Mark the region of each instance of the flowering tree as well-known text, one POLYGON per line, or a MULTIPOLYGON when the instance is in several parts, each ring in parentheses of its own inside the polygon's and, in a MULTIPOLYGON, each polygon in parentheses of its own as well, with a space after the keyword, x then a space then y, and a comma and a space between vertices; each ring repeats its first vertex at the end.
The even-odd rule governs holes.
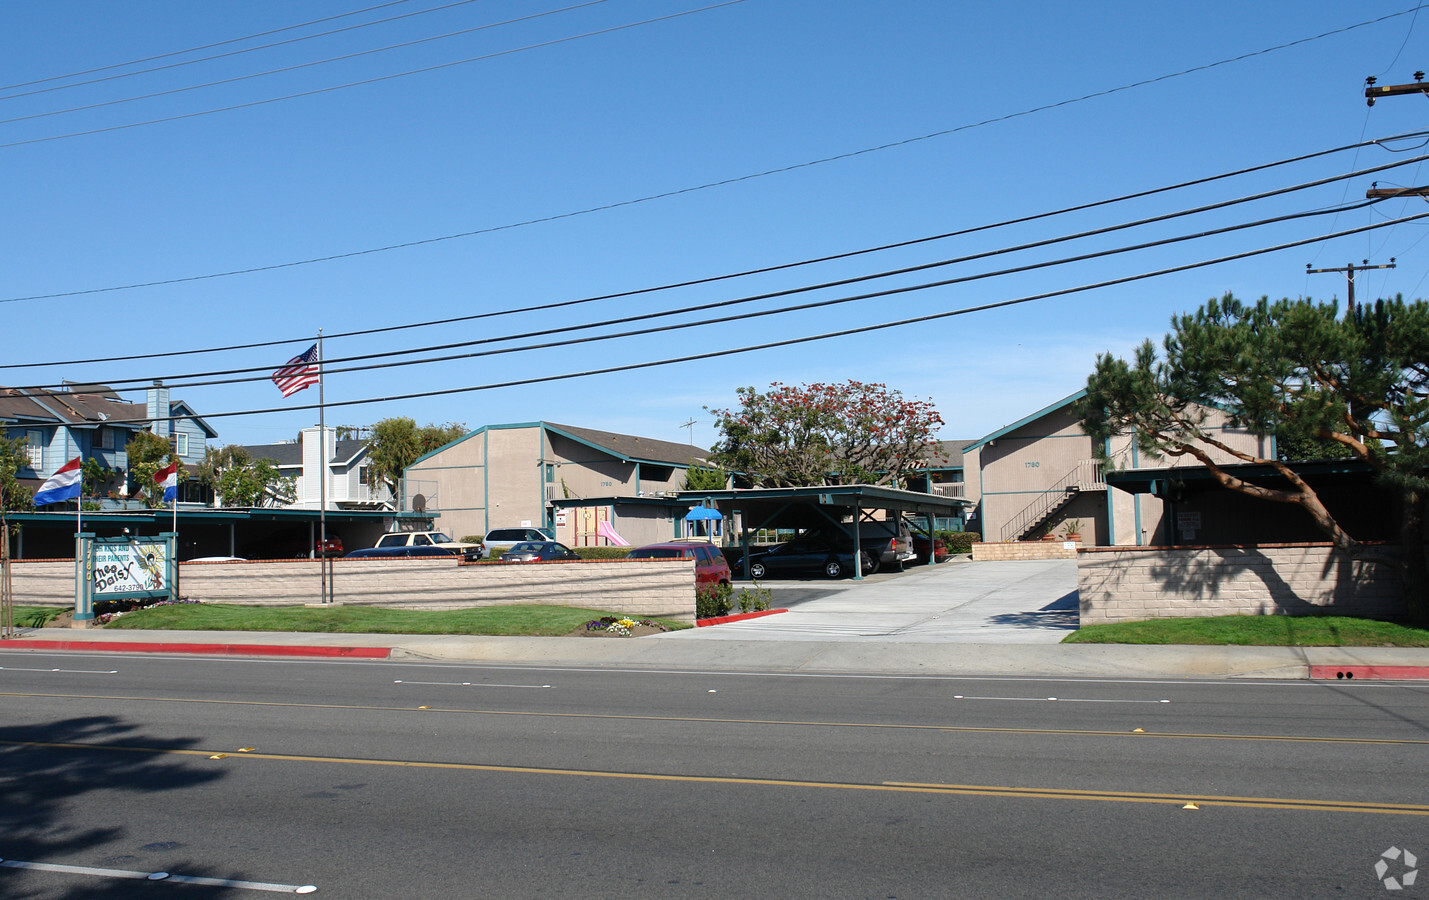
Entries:
POLYGON ((775 382, 764 394, 751 387, 738 388, 738 409, 710 409, 724 438, 715 446, 712 461, 730 470, 742 473, 761 486, 801 486, 862 483, 900 485, 907 470, 926 455, 943 420, 930 401, 910 400, 883 384, 850 380, 844 383, 791 386, 775 382))

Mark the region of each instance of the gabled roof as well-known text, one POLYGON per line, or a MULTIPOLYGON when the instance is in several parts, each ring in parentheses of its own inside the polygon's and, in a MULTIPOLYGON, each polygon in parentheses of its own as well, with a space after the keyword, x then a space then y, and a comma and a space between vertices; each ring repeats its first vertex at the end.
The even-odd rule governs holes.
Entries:
POLYGON ((572 426, 542 422, 543 426, 550 431, 591 446, 629 462, 646 462, 683 467, 707 464, 708 451, 691 445, 572 426))
POLYGON ((170 405, 170 416, 176 416, 181 415, 188 418, 200 427, 208 439, 215 439, 218 435, 217 431, 195 413, 191 407, 183 400, 171 400, 170 405))
POLYGON ((1085 397, 1087 392, 1084 388, 1028 416, 989 434, 978 440, 963 447, 961 452, 966 453, 984 446, 994 440, 1012 432, 1051 413, 1059 410, 1085 397))
MULTIPOLYGON (((71 384, 69 391, 51 391, 20 388, 0 388, 0 422, 7 421, 17 424, 57 424, 80 429, 96 428, 108 424, 112 427, 122 427, 137 431, 145 430, 149 422, 147 404, 122 401, 114 390, 102 385, 71 384)), ((208 438, 217 438, 217 431, 196 414, 188 404, 180 399, 170 402, 170 413, 188 418, 196 423, 208 438)))
POLYGON ((936 442, 936 449, 929 454, 930 458, 919 462, 915 469, 954 469, 963 467, 963 460, 964 446, 974 442, 967 439, 961 440, 944 440, 936 442))
POLYGON ((19 388, 0 388, 0 419, 17 423, 50 423, 82 428, 100 426, 111 420, 123 420, 123 424, 134 429, 142 429, 142 423, 127 420, 142 419, 146 416, 146 405, 109 399, 101 393, 81 393, 57 392, 19 388))
MULTIPOLYGON (((280 468, 302 468, 302 444, 298 442, 280 442, 280 443, 261 445, 239 445, 254 459, 270 459, 280 468)), ((335 452, 328 462, 349 465, 367 446, 366 440, 346 439, 335 442, 335 452)))
POLYGON ((485 432, 521 428, 540 428, 593 448, 627 462, 638 463, 650 463, 680 467, 694 465, 708 465, 709 451, 691 445, 541 421, 483 426, 421 456, 411 464, 416 465, 445 450, 485 432))

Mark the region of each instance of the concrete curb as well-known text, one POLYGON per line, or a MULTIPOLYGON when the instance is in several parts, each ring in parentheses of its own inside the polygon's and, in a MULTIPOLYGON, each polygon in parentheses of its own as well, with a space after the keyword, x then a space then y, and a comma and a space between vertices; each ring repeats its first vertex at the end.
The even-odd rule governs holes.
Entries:
POLYGON ((695 623, 697 627, 704 627, 735 622, 748 620, 781 613, 787 613, 788 609, 780 609, 764 610, 760 611, 722 616, 697 619, 695 623))
POLYGON ((265 656, 388 659, 391 655, 391 647, 340 647, 289 645, 164 642, 131 642, 77 640, 65 641, 41 640, 0 641, 0 650, 35 651, 47 650, 56 651, 118 652, 240 656, 265 656))
POLYGON ((541 637, 168 631, 83 631, 54 641, 40 629, 0 642, 0 651, 180 654, 261 657, 317 657, 335 659, 448 662, 523 667, 623 667, 643 670, 884 676, 1096 678, 1201 678, 1226 679, 1422 681, 1429 678, 1429 648, 1316 648, 1162 645, 966 643, 892 641, 699 639, 692 630, 638 638, 541 637))

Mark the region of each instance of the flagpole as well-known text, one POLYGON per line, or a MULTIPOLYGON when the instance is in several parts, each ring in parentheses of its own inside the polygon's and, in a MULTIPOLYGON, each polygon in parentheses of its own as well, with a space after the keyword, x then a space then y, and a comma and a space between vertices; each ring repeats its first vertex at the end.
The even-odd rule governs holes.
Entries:
POLYGON ((328 565, 326 551, 326 529, 325 522, 326 500, 326 488, 328 464, 326 447, 325 406, 323 371, 322 329, 318 328, 317 352, 319 399, 319 439, 320 521, 317 547, 321 573, 320 582, 321 597, 320 602, 325 604, 330 602, 330 586, 328 565))

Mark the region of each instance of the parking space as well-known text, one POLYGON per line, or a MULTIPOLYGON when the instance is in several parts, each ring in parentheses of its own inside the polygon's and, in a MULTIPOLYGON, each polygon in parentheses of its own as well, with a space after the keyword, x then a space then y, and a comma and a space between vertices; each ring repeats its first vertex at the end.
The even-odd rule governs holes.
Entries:
POLYGON ((934 566, 919 566, 900 573, 886 571, 858 581, 783 580, 762 583, 774 593, 773 606, 790 610, 786 613, 662 635, 660 640, 676 640, 897 641, 917 643, 1056 643, 1077 627, 1076 560, 974 562, 958 560, 934 566))

